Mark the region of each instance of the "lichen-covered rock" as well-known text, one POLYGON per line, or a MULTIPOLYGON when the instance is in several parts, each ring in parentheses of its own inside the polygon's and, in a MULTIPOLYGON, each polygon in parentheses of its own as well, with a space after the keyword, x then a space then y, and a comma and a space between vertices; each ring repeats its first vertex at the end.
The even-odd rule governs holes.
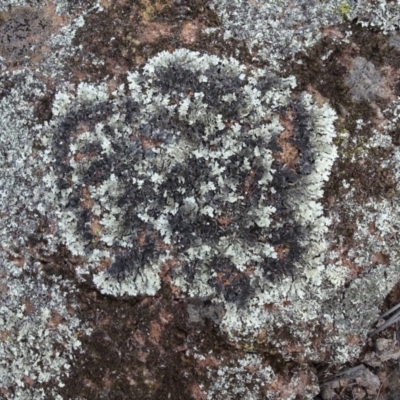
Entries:
POLYGON ((58 223, 66 245, 73 254, 85 257, 90 271, 96 270, 93 281, 101 292, 117 296, 155 295, 161 288, 162 277, 171 281, 172 286, 188 296, 222 302, 228 310, 221 324, 231 336, 255 336, 265 329, 271 330, 284 319, 302 322, 319 318, 317 301, 326 298, 319 288, 323 281, 335 288, 345 277, 330 271, 326 274, 322 257, 327 245, 324 239, 329 223, 318 202, 337 152, 333 146, 335 113, 326 105, 317 107, 309 94, 302 94, 297 100, 288 98, 294 79, 281 80, 265 71, 248 71, 235 60, 226 60, 178 49, 175 53, 162 53, 147 63, 142 74, 136 72, 128 75, 129 92, 121 86, 109 96, 106 86, 79 84, 75 97, 64 93, 56 94, 46 142, 52 144, 54 177, 47 180, 57 187, 54 202, 59 204, 58 223), (299 315, 297 307, 310 286, 315 287, 315 299, 307 298, 307 310, 299 315), (276 304, 278 310, 265 314, 264 304, 276 304), (291 302, 297 298, 296 308, 278 306, 283 301, 291 302), (98 265, 109 267, 98 272, 98 265))
MULTIPOLYGON (((362 26, 381 28, 385 33, 396 29, 400 23, 399 0, 389 1, 382 0, 372 1, 364 0, 360 1, 354 0, 345 1, 339 0, 332 0, 321 2, 316 0, 296 1, 285 0, 281 1, 256 0, 243 2, 242 0, 216 0, 211 2, 211 6, 221 18, 222 28, 210 28, 209 32, 219 32, 224 40, 237 39, 245 41, 255 60, 261 59, 268 62, 272 68, 279 70, 284 68, 283 60, 292 59, 298 52, 306 51, 325 35, 329 34, 329 29, 333 26, 356 19, 362 26)), ((340 34, 335 34, 335 39, 340 41, 345 38, 340 34)))
POLYGON ((354 61, 354 64, 351 69, 351 72, 348 77, 346 82, 349 87, 354 100, 358 102, 362 100, 370 101, 387 96, 389 93, 388 89, 385 84, 385 80, 379 72, 372 63, 361 57, 357 57, 354 61))
POLYGON ((34 9, 21 7, 16 9, 4 23, 0 27, 0 42, 1 50, 0 54, 6 58, 10 58, 17 62, 21 61, 39 46, 40 46, 45 38, 49 33, 51 23, 48 19, 44 18, 40 15, 39 11, 34 9))
POLYGON ((400 278, 398 241, 400 173, 399 167, 400 61, 396 33, 387 34, 399 24, 396 2, 288 2, 209 2, 148 2, 58 2, 5 1, 0 6, 0 200, 0 394, 6 398, 76 398, 311 399, 320 391, 315 366, 340 366, 357 360, 384 299, 400 278), (162 40, 154 32, 168 38, 169 48, 161 49, 162 40), (94 24, 103 18, 107 30, 94 24))
MULTIPOLYGON (((278 69, 283 59, 293 57, 300 51, 315 44, 321 36, 320 30, 324 26, 340 23, 341 17, 337 11, 340 1, 330 1, 322 4, 318 1, 298 1, 294 3, 287 0, 283 1, 269 1, 265 0, 244 2, 237 0, 235 1, 214 1, 210 3, 222 20, 222 27, 221 32, 225 40, 232 38, 244 40, 250 51, 254 52, 255 56, 270 62, 273 67, 278 69)), ((214 31, 221 28, 214 28, 209 31, 214 31)))
POLYGON ((60 388, 64 386, 63 381, 69 374, 73 363, 70 356, 72 352, 80 349, 81 343, 77 336, 90 334, 90 330, 85 329, 80 319, 71 315, 67 307, 66 297, 68 292, 75 290, 73 283, 56 277, 49 280, 44 274, 36 273, 37 266, 30 267, 31 277, 27 272, 6 259, 2 252, 0 262, 0 297, 1 301, 0 310, 0 375, 2 395, 8 398, 28 399, 35 398, 45 398, 50 395, 54 398, 61 398, 57 389, 51 389, 46 393, 43 388, 49 385, 60 388))

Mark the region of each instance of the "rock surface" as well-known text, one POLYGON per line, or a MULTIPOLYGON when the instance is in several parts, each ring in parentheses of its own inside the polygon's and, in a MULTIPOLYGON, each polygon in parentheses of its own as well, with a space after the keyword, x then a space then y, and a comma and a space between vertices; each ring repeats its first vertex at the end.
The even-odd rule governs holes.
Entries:
POLYGON ((0 6, 0 391, 4 399, 297 399, 396 398, 399 389, 389 380, 400 353, 392 326, 372 333, 383 309, 400 301, 399 231, 400 221, 400 1, 372 1, 160 0, 120 1, 2 0, 0 6))

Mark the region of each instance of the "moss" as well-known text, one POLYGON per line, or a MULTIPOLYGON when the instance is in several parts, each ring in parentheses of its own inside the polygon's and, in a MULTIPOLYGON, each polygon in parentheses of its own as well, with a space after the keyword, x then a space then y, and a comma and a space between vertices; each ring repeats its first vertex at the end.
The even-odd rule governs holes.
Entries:
POLYGON ((346 21, 348 20, 348 15, 350 12, 352 8, 351 7, 347 2, 341 2, 338 7, 333 10, 337 13, 346 21))

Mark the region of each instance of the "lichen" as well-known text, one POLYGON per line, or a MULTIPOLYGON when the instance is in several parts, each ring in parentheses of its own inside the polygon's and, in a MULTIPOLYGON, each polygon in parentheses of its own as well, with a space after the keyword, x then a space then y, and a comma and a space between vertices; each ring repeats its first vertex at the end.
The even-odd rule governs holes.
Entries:
MULTIPOLYGON (((171 54, 164 52, 148 62, 142 74, 135 72, 128 75, 129 93, 122 86, 108 98, 106 86, 79 85, 75 97, 60 92, 56 95, 52 112, 56 117, 49 125, 55 159, 54 168, 59 194, 59 225, 64 234, 65 242, 74 254, 86 257, 94 265, 111 258, 111 268, 95 275, 94 282, 105 293, 117 295, 155 294, 161 287, 160 273, 164 264, 171 263, 173 283, 190 296, 217 296, 223 301, 243 305, 250 297, 259 303, 260 290, 270 302, 287 295, 293 277, 315 269, 323 244, 322 237, 329 223, 317 202, 336 153, 332 146, 334 113, 327 107, 316 108, 308 94, 293 102, 288 100, 293 79, 280 80, 264 71, 248 71, 236 61, 180 50, 171 54), (298 153, 290 166, 274 158, 273 151, 279 151, 278 136, 285 130, 279 121, 286 116, 291 119, 293 135, 288 141, 298 153), (276 279, 284 281, 274 289, 276 279)), ((312 280, 320 280, 314 271, 312 280)))
MULTIPOLYGON (((294 2, 289 0, 275 1, 257 0, 246 2, 239 0, 232 1, 222 0, 211 1, 211 6, 222 20, 222 27, 209 29, 208 32, 219 32, 223 40, 234 38, 245 42, 255 61, 262 60, 268 63, 272 69, 280 71, 286 69, 283 60, 293 59, 297 53, 305 52, 323 37, 324 29, 333 26, 338 26, 342 23, 347 24, 354 20, 363 27, 373 27, 387 33, 399 27, 400 15, 398 1, 391 1, 381 0, 372 3, 366 0, 344 2, 340 0, 318 1, 306 1, 298 0, 294 2)), ((346 43, 345 35, 337 35, 335 39, 340 42, 346 43)))
POLYGON ((372 101, 378 98, 384 98, 389 95, 389 91, 385 84, 385 80, 379 70, 374 65, 374 64, 361 57, 356 57, 353 62, 353 66, 347 79, 346 78, 346 83, 350 88, 350 92, 355 102, 358 102, 362 100, 372 101))
POLYGON ((70 314, 66 306, 66 295, 74 289, 72 283, 61 279, 53 278, 49 288, 49 283, 40 271, 33 272, 36 268, 30 265, 25 269, 19 268, 5 258, 4 253, 0 253, 0 275, 1 279, 0 290, 1 303, 0 309, 0 388, 2 395, 7 394, 7 398, 21 399, 44 398, 60 398, 56 390, 44 391, 43 387, 50 383, 55 387, 63 387, 63 380, 70 374, 71 364, 70 354, 79 348, 81 343, 77 336, 91 333, 82 326, 80 320, 70 314))
MULTIPOLYGON (((191 384, 202 367, 204 381, 190 390, 210 398, 290 398, 296 394, 309 399, 318 389, 311 363, 343 364, 356 359, 385 297, 399 278, 398 255, 399 186, 399 93, 391 74, 397 73, 397 34, 384 35, 398 26, 397 2, 307 2, 300 1, 211 3, 223 23, 203 24, 196 8, 187 14, 199 18, 190 29, 197 29, 195 36, 166 24, 174 7, 146 2, 129 12, 141 11, 139 32, 145 43, 137 43, 138 36, 125 37, 129 24, 121 32, 120 61, 130 45, 140 50, 138 59, 116 67, 112 61, 99 75, 81 74, 71 60, 85 59, 100 69, 107 63, 106 46, 118 28, 108 30, 98 52, 86 52, 96 21, 121 15, 125 8, 116 6, 113 12, 103 12, 102 6, 112 8, 108 2, 59 2, 5 1, 1 5, 3 11, 0 38, 4 44, 0 61, 0 187, 1 324, 0 351, 14 359, 1 365, 1 394, 9 398, 56 397, 81 351, 77 336, 87 345, 82 378, 85 387, 73 393, 100 393, 92 385, 129 386, 130 393, 181 396, 179 390, 163 375, 161 388, 156 376, 166 365, 154 365, 158 353, 174 352, 173 362, 191 365, 191 384), (107 354, 109 337, 119 339, 113 348, 118 356, 108 355, 114 374, 110 382, 95 349, 107 354), (179 48, 184 43, 197 49, 202 43, 193 43, 205 26, 215 26, 201 53, 179 48), (162 19, 157 29, 166 37, 180 37, 166 52, 151 30, 162 19), (225 355, 202 366, 192 364, 221 346, 225 355), (131 372, 118 373, 122 350, 130 352, 124 365, 138 372, 135 384, 131 372), (81 298, 93 296, 93 315, 77 306, 78 291, 81 298), (30 21, 28 36, 18 37, 16 25, 25 14, 30 21), (89 318, 98 336, 91 337, 77 315, 89 318), (235 40, 237 58, 227 58, 229 40, 235 40), (248 46, 248 58, 241 58, 239 46, 248 46), (92 382, 84 377, 94 362, 92 382), (169 321, 188 318, 183 327, 169 321), (131 342, 124 338, 140 325, 131 342), (108 317, 117 309, 118 324, 108 317), (98 323, 100 302, 105 317, 98 323), (383 53, 387 48, 395 54, 389 59, 383 53), (206 336, 210 326, 219 331, 206 336), (44 362, 36 362, 38 350, 44 362), (9 31, 17 41, 8 41, 9 31), (56 353, 61 346, 66 354, 56 353), (45 52, 37 57, 39 47, 45 52)), ((173 377, 180 376, 180 366, 174 365, 173 377)))
POLYGON ((45 84, 39 80, 35 74, 28 70, 22 70, 14 73, 5 73, 0 75, 0 111, 1 115, 0 124, 1 133, 0 140, 2 155, 0 159, 0 184, 2 189, 0 195, 0 212, 2 217, 0 221, 0 241, 2 248, 10 250, 16 248, 21 251, 27 243, 29 235, 35 233, 40 217, 49 211, 50 206, 40 190, 41 185, 40 181, 44 165, 40 166, 39 160, 44 161, 39 154, 33 150, 35 143, 34 127, 37 123, 34 113, 35 102, 46 94, 45 84), (16 117, 20 112, 24 118, 16 117))
POLYGON ((211 6, 219 16, 222 21, 222 28, 216 28, 208 30, 209 32, 220 31, 224 41, 233 38, 244 41, 252 54, 254 60, 261 59, 267 61, 272 69, 282 70, 282 60, 293 57, 299 52, 315 44, 321 37, 321 27, 340 23, 340 17, 336 11, 341 2, 335 0, 322 3, 318 1, 300 1, 292 2, 287 0, 281 1, 253 1, 245 2, 237 0, 235 1, 212 1, 211 6))

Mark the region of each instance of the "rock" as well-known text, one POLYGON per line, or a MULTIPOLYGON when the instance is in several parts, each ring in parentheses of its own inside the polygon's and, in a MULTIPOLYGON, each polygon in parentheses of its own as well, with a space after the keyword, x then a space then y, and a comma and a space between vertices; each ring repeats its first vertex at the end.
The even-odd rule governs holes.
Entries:
POLYGON ((352 390, 353 399, 354 398, 356 400, 360 400, 364 399, 367 395, 366 391, 359 387, 357 387, 352 390))
MULTIPOLYGON (((130 398, 167 399, 312 399, 321 391, 322 398, 336 398, 340 390, 356 399, 376 396, 381 380, 359 360, 386 298, 400 279, 398 232, 400 224, 400 137, 400 55, 396 30, 400 20, 398 1, 380 1, 380 8, 368 1, 213 1, 45 1, 3 0, 0 5, 0 394, 6 399, 130 398)), ((370 346, 364 358, 365 365, 381 369, 400 356, 398 346, 390 340, 377 336, 374 352, 370 346)), ((396 302, 396 294, 386 300, 396 302)))
POLYGON ((363 359, 363 363, 375 368, 376 367, 380 367, 382 362, 379 356, 374 352, 370 352, 366 353, 363 359))
POLYGON ((382 353, 393 348, 394 345, 393 340, 382 338, 378 338, 375 343, 376 350, 380 353, 382 353))
POLYGON ((376 396, 378 392, 381 385, 379 378, 368 369, 364 367, 362 371, 356 379, 357 384, 364 388, 366 393, 370 396, 376 396))

